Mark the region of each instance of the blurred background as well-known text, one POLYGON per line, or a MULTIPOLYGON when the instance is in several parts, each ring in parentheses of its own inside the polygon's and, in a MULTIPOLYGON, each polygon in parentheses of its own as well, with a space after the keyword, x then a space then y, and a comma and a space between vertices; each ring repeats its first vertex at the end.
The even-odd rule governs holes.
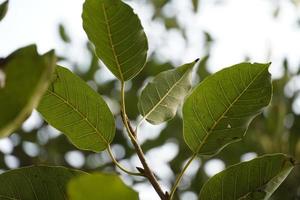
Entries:
MULTIPOLYGON (((128 114, 134 125, 140 117, 137 108, 137 98, 142 87, 154 76, 160 72, 200 58, 201 62, 195 70, 194 84, 198 83, 210 74, 220 69, 243 61, 260 62, 272 62, 271 71, 274 83, 274 94, 271 105, 253 121, 244 140, 227 147, 218 155, 212 158, 195 160, 184 177, 175 199, 186 200, 196 200, 200 189, 207 179, 228 166, 267 153, 281 152, 294 156, 300 163, 300 5, 300 1, 294 0, 127 0, 140 17, 149 41, 150 48, 147 65, 140 75, 127 83, 126 101, 128 114)), ((36 42, 41 54, 54 48, 59 57, 59 64, 71 69, 103 96, 115 115, 117 123, 117 132, 112 147, 118 160, 124 165, 134 170, 135 166, 140 166, 138 159, 125 133, 121 122, 118 102, 120 86, 118 82, 93 53, 93 46, 89 44, 82 27, 81 15, 83 0, 10 0, 8 15, 0 24, 0 57, 5 57, 18 48, 36 42)), ((24 166, 41 164, 66 166, 91 171, 106 171, 111 172, 115 170, 106 152, 96 154, 91 152, 77 150, 61 133, 45 123, 35 110, 30 118, 23 124, 21 128, 9 137, 0 140, 0 173, 6 170, 24 166)), ((170 189, 176 176, 191 153, 183 141, 181 113, 179 110, 177 117, 167 123, 157 126, 144 122, 139 130, 138 136, 150 164, 165 189, 170 189)), ((273 196, 273 200, 300 200, 300 168, 296 167, 293 172, 273 196)), ((141 200, 158 200, 158 197, 146 180, 139 178, 133 178, 118 171, 125 182, 139 191, 141 200)))

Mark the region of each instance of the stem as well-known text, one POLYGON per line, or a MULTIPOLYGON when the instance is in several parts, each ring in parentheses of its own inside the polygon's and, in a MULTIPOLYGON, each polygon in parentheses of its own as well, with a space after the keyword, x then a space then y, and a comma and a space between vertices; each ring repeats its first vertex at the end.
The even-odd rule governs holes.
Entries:
POLYGON ((141 163, 143 166, 143 174, 149 181, 159 196, 162 200, 166 200, 168 199, 167 194, 164 193, 157 180, 155 176, 151 170, 145 158, 144 152, 143 151, 138 143, 136 139, 136 133, 132 127, 129 120, 128 119, 126 114, 125 97, 125 84, 123 81, 121 84, 121 113, 122 119, 127 131, 133 145, 139 158, 141 163))
POLYGON ((172 188, 170 195, 170 200, 172 200, 173 197, 182 179, 185 172, 188 168, 189 166, 195 158, 196 158, 197 154, 193 154, 193 155, 188 161, 185 165, 184 167, 176 179, 174 186, 172 188))
POLYGON ((123 167, 115 158, 114 156, 111 148, 109 144, 107 148, 108 153, 111 158, 113 163, 121 170, 126 173, 130 175, 137 176, 143 176, 144 178, 144 175, 140 173, 132 172, 123 167))

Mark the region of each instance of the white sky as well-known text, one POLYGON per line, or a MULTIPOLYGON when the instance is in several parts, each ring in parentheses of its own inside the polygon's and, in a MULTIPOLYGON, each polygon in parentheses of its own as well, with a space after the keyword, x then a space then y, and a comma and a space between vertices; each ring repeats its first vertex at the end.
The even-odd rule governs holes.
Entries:
MULTIPOLYGON (((287 0, 280 0, 276 1, 282 6, 282 11, 276 21, 271 17, 275 8, 272 0, 228 0, 224 3, 215 5, 213 0, 202 0, 199 14, 190 13, 191 1, 173 0, 171 5, 163 11, 171 16, 176 14, 181 24, 188 29, 188 39, 187 43, 177 31, 173 30, 167 32, 160 23, 151 23, 151 8, 142 1, 132 4, 140 16, 150 43, 151 51, 156 51, 161 61, 170 61, 179 64, 193 60, 204 55, 202 30, 208 31, 217 40, 212 49, 210 67, 214 71, 223 67, 232 65, 242 61, 248 54, 253 62, 273 62, 271 71, 275 77, 279 76, 282 59, 286 56, 294 68, 298 67, 300 63, 300 27, 295 23, 300 14, 300 9, 295 7, 287 0)), ((83 47, 86 37, 81 24, 81 9, 83 0, 10 0, 10 8, 7 16, 0 24, 0 57, 6 56, 17 48, 33 43, 37 44, 41 53, 54 48, 60 53, 67 55, 80 63, 86 63, 85 54, 83 47), (57 25, 61 22, 66 25, 67 30, 70 34, 74 43, 72 47, 66 49, 62 47, 57 31, 57 25)), ((140 185, 135 188, 144 192, 140 195, 142 200, 154 200, 153 191, 148 189, 146 185, 140 185)), ((148 157, 157 157, 157 152, 152 152, 148 157)), ((196 197, 191 194, 186 193, 190 200, 196 197)), ((170 169, 166 168, 165 173, 170 173, 170 169)), ((164 165, 157 161, 158 165, 164 165)))

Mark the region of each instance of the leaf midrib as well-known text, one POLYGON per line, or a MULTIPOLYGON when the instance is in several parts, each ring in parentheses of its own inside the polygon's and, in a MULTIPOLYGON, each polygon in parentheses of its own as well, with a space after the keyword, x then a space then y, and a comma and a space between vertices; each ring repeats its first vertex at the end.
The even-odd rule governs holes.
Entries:
POLYGON ((70 103, 69 102, 67 99, 65 99, 59 95, 52 91, 48 89, 47 91, 52 95, 54 96, 62 101, 67 105, 73 110, 79 114, 89 125, 90 127, 94 129, 96 133, 95 134, 95 135, 100 136, 101 140, 107 144, 108 145, 109 143, 102 135, 100 131, 89 121, 87 116, 86 116, 80 111, 70 103))
POLYGON ((143 119, 147 119, 147 116, 148 118, 150 114, 163 102, 172 91, 183 79, 188 71, 186 72, 185 72, 181 78, 177 81, 175 83, 167 92, 164 96, 163 94, 163 96, 153 108, 149 111, 148 112, 144 117, 143 119))
POLYGON ((217 126, 220 121, 227 113, 239 99, 248 89, 260 75, 264 72, 267 67, 262 70, 262 71, 258 73, 248 85, 234 100, 226 109, 221 115, 214 123, 210 130, 208 131, 206 135, 197 149, 195 153, 198 154, 208 138, 214 130, 216 126, 217 126))
POLYGON ((108 36, 112 51, 113 55, 114 56, 117 67, 119 74, 120 77, 122 82, 124 82, 124 78, 122 72, 120 64, 118 57, 118 55, 116 53, 115 46, 113 45, 113 41, 111 31, 107 14, 105 7, 104 3, 103 5, 102 3, 102 9, 104 14, 105 22, 107 28, 108 36))

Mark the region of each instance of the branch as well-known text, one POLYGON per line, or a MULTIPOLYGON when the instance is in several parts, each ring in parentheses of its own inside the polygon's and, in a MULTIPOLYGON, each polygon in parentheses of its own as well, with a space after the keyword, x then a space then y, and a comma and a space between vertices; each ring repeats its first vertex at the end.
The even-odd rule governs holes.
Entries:
POLYGON ((125 89, 124 91, 125 84, 123 81, 121 84, 121 112, 122 120, 125 126, 132 143, 140 160, 141 164, 142 164, 144 169, 139 171, 143 172, 143 174, 149 181, 159 196, 162 200, 166 200, 169 198, 168 197, 167 193, 164 193, 157 180, 155 176, 151 170, 145 158, 145 156, 141 148, 136 139, 136 133, 132 127, 129 120, 128 119, 126 114, 125 99, 125 89))
POLYGON ((146 177, 143 174, 135 172, 132 172, 123 167, 115 158, 114 156, 111 148, 109 144, 107 148, 108 153, 111 158, 113 163, 121 170, 126 173, 130 175, 137 176, 141 176, 146 177))
POLYGON ((185 165, 180 173, 176 179, 174 186, 172 188, 170 195, 170 200, 172 200, 173 197, 182 179, 185 172, 188 168, 189 166, 196 157, 198 155, 195 153, 188 161, 185 165))

